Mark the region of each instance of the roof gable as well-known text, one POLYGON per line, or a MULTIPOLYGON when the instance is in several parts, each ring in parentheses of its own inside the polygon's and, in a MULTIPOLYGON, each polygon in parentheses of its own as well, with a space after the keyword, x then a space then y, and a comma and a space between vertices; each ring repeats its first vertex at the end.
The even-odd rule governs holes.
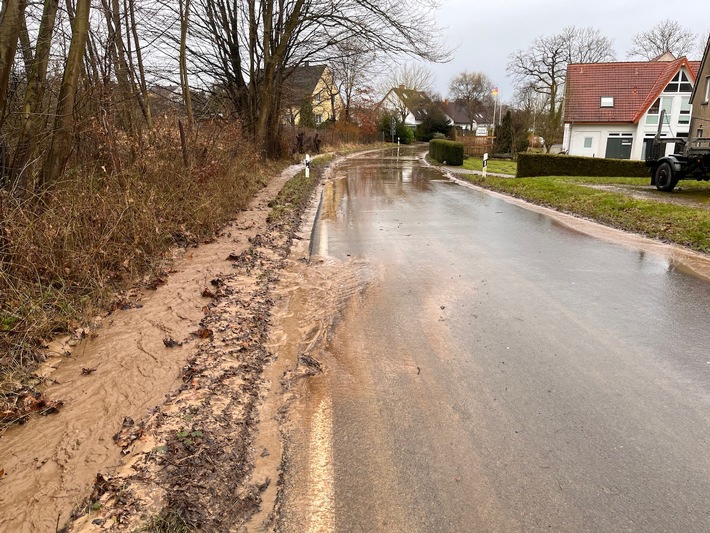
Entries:
POLYGON ((381 103, 383 103, 387 100, 391 100, 389 95, 394 95, 414 118, 418 121, 423 120, 427 114, 426 107, 433 102, 425 92, 412 89, 407 89, 402 86, 396 88, 392 88, 383 99, 381 103))
POLYGON ((290 104, 299 105, 304 99, 312 96, 320 80, 324 79, 328 76, 327 65, 303 65, 296 67, 291 67, 285 70, 284 74, 283 91, 283 99, 285 103, 290 104))
POLYGON ((565 122, 590 122, 599 123, 618 122, 637 123, 679 70, 685 66, 694 84, 698 72, 699 62, 690 62, 683 57, 673 61, 631 62, 596 63, 592 64, 569 64, 567 72, 565 100, 565 122), (601 108, 600 97, 614 97, 614 106, 601 108))

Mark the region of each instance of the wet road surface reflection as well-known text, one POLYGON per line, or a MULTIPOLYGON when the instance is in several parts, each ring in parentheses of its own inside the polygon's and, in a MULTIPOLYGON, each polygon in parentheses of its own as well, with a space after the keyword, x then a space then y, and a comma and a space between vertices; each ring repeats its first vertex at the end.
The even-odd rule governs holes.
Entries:
POLYGON ((293 479, 294 498, 286 503, 287 531, 307 530, 297 494, 308 482, 308 447, 328 447, 333 459, 332 522, 336 531, 710 531, 710 455, 710 363, 704 329, 710 310, 710 284, 677 269, 669 258, 623 245, 599 241, 537 212, 530 211, 483 192, 462 187, 443 179, 438 171, 424 166, 410 150, 400 149, 357 158, 342 166, 325 186, 319 219, 314 230, 310 252, 338 272, 366 262, 371 281, 350 298, 320 356, 328 372, 312 379, 301 405, 302 441, 296 440, 293 479), (331 442, 307 440, 324 396, 328 398, 331 442))

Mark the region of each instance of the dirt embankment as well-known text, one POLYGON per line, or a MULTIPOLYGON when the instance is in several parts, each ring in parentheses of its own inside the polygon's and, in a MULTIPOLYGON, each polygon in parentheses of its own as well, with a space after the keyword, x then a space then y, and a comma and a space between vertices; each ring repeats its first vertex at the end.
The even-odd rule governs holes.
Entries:
MULTIPOLYGON (((57 357, 49 361, 45 371, 51 384, 45 392, 48 398, 64 401, 64 408, 54 415, 9 430, 0 441, 0 468, 6 472, 0 483, 0 531, 55 531, 64 524, 64 531, 134 530, 137 526, 157 530, 189 530, 197 527, 210 531, 236 530, 258 509, 261 495, 275 480, 250 481, 256 411, 264 393, 263 369, 271 357, 265 346, 273 301, 272 294, 309 194, 294 200, 293 190, 273 210, 276 194, 301 168, 291 167, 258 194, 249 210, 241 214, 214 243, 187 251, 163 286, 154 293, 132 293, 131 305, 105 319, 103 324, 70 352, 67 345, 57 346, 57 357)), ((300 189, 314 186, 314 180, 297 184, 300 189)))

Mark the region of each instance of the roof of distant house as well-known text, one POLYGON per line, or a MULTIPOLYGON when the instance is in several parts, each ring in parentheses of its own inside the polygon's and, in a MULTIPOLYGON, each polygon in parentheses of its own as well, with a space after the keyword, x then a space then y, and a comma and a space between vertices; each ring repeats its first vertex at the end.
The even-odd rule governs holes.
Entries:
POLYGON ((382 101, 386 100, 391 93, 395 94, 397 97, 407 109, 414 117, 418 121, 423 120, 427 114, 426 106, 433 102, 425 92, 412 89, 406 89, 403 85, 391 89, 382 101))
MULTIPOLYGON (((445 100, 443 107, 443 111, 453 120, 454 124, 469 124, 472 122, 469 118, 465 106, 461 102, 457 101, 451 101, 445 100)), ((472 120, 475 121, 475 118, 472 120)))
POLYGON ((323 77, 327 66, 322 64, 316 65, 305 64, 297 67, 291 67, 285 70, 284 74, 283 93, 283 102, 287 105, 300 105, 304 98, 311 97, 318 83, 323 77))
POLYGON ((662 92, 682 66, 687 69, 694 84, 701 63, 696 61, 690 62, 684 57, 669 61, 667 56, 661 56, 660 61, 597 63, 568 65, 566 82, 565 102, 565 122, 608 123, 618 122, 637 123, 662 92), (601 107, 600 102, 601 97, 613 97, 613 107, 601 107))

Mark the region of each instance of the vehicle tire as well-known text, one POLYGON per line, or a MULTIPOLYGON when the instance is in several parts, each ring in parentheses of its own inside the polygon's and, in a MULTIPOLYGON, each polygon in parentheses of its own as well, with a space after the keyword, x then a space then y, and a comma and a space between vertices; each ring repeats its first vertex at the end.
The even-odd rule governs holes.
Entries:
POLYGON ((671 192, 677 183, 677 179, 674 178, 672 166, 666 160, 658 165, 655 171, 655 180, 656 188, 660 191, 671 192))

